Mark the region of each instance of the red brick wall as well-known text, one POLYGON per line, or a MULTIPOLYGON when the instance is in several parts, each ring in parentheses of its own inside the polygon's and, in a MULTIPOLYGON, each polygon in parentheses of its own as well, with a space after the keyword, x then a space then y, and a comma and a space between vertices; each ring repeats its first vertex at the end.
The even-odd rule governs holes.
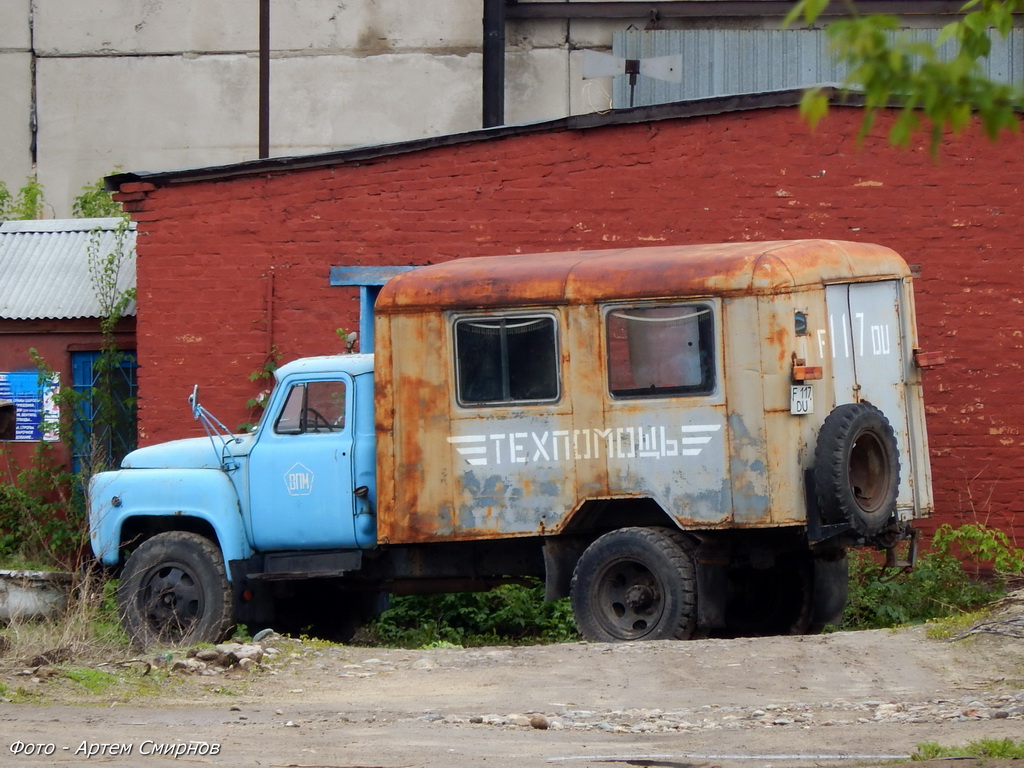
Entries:
POLYGON ((246 419, 244 403, 255 389, 246 376, 261 366, 272 343, 285 359, 340 350, 334 329, 357 327, 357 291, 328 286, 330 265, 421 264, 462 256, 629 245, 816 237, 862 240, 890 245, 923 270, 917 285, 919 327, 924 350, 944 352, 948 363, 927 373, 926 385, 938 519, 980 518, 1014 532, 1014 516, 1024 495, 1021 382, 1024 286, 1016 247, 1024 203, 1018 192, 1023 139, 1010 135, 994 145, 974 135, 952 140, 933 159, 925 142, 903 151, 885 146, 886 119, 858 148, 859 109, 837 108, 813 135, 788 107, 643 124, 524 135, 402 154, 371 161, 255 177, 160 187, 129 203, 139 224, 139 326, 142 443, 196 434, 184 401, 194 382, 204 390, 204 402, 231 427, 246 419))

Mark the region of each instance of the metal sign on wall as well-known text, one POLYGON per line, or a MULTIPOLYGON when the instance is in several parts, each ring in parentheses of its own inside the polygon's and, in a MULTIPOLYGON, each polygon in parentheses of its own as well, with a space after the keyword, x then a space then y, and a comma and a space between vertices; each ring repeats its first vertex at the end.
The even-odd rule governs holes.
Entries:
POLYGON ((56 373, 50 380, 41 383, 38 371, 0 372, 0 439, 19 441, 56 441, 59 412, 54 397, 59 385, 56 373))

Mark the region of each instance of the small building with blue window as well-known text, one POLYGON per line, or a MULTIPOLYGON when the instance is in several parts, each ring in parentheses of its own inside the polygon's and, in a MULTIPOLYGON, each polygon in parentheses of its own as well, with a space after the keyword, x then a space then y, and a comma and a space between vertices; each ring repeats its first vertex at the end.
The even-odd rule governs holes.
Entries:
POLYGON ((0 223, 0 468, 1 482, 10 482, 20 468, 30 461, 41 441, 55 444, 58 461, 77 471, 92 464, 98 455, 115 462, 136 444, 135 284, 135 225, 119 218, 11 221, 0 223), (67 406, 62 414, 55 393, 60 388, 71 388, 79 394, 74 414, 67 406), (120 318, 105 336, 101 323, 117 302, 120 318), (56 425, 59 419, 72 426, 73 439, 62 439, 56 425), (103 356, 104 343, 112 343, 119 351, 116 357, 103 356), (110 395, 96 397, 100 387, 110 395), (97 430, 97 419, 102 419, 104 426, 97 430))

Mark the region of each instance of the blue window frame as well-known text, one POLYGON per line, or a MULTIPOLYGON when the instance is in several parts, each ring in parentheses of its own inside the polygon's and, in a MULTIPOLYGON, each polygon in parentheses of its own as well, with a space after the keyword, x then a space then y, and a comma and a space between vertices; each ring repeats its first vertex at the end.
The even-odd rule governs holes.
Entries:
MULTIPOLYGON (((78 472, 85 466, 93 466, 98 451, 110 465, 117 466, 127 453, 137 446, 137 415, 136 408, 137 386, 137 364, 133 350, 126 350, 124 359, 112 378, 111 387, 115 406, 111 424, 104 426, 98 434, 94 419, 98 407, 95 397, 82 397, 81 408, 75 413, 72 451, 73 455, 73 471, 78 472)), ((87 395, 103 384, 95 365, 102 352, 98 351, 71 352, 72 386, 76 392, 87 395)))

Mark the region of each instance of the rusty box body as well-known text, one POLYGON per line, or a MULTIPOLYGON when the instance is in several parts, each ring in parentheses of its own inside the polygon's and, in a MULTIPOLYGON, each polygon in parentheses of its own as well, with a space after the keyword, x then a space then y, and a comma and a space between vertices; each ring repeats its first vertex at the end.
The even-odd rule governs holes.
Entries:
POLYGON ((884 411, 895 431, 901 467, 897 511, 903 522, 930 514, 932 501, 910 269, 900 256, 888 248, 861 243, 809 240, 643 248, 462 259, 408 271, 385 284, 375 304, 378 541, 384 545, 554 535, 590 526, 608 504, 648 511, 655 505, 686 531, 806 526, 809 505, 805 476, 813 461, 816 438, 826 416, 839 404, 867 401, 884 411))

